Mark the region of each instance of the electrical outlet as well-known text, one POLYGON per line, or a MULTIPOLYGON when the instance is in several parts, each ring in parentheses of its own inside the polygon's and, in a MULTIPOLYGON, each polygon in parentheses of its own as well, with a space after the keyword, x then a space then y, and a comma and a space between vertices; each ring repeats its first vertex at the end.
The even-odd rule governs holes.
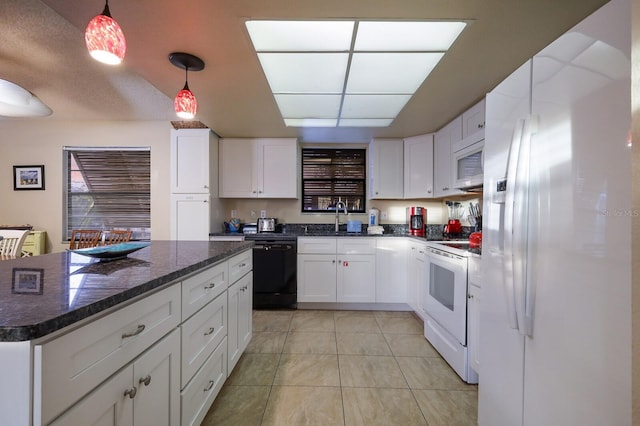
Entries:
POLYGON ((261 210, 260 213, 260 217, 262 218, 266 218, 267 216, 266 210, 261 210))
POLYGON ((388 219, 388 211, 384 210, 381 213, 381 219, 386 220, 388 219))
POLYGON ((250 214, 252 218, 256 218, 256 212, 255 210, 251 210, 250 214))

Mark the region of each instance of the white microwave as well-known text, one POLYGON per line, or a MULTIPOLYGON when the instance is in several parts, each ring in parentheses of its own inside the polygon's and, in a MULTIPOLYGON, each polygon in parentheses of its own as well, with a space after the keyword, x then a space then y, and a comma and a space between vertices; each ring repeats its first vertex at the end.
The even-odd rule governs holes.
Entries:
POLYGON ((453 186, 458 189, 475 189, 483 185, 484 149, 484 129, 454 144, 452 148, 452 160, 453 186))

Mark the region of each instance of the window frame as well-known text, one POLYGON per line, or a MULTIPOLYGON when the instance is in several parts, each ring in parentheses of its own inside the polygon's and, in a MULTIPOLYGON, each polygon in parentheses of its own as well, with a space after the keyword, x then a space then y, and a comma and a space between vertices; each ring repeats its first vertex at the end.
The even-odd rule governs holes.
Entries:
POLYGON ((315 181, 317 182, 326 181, 330 181, 332 186, 336 184, 355 184, 360 185, 362 191, 355 194, 347 194, 336 192, 333 186, 330 195, 325 195, 331 198, 333 203, 341 197, 346 201, 348 206, 347 212, 357 214, 366 213, 367 191, 367 163, 368 150, 363 147, 347 147, 343 148, 335 147, 330 148, 318 147, 301 147, 301 153, 300 181, 301 187, 301 198, 300 209, 301 213, 324 213, 335 214, 335 208, 330 206, 325 209, 316 208, 314 209, 305 209, 305 199, 307 196, 307 191, 305 191, 305 182, 315 181), (361 155, 362 161, 356 165, 361 166, 361 178, 345 177, 339 177, 305 178, 305 152, 319 152, 321 151, 333 152, 330 156, 332 161, 339 159, 338 152, 356 152, 361 155), (359 208, 355 209, 353 199, 359 199, 360 203, 359 208))
MULTIPOLYGON (((135 227, 131 240, 151 240, 151 234, 151 148, 148 146, 138 146, 134 147, 126 146, 122 147, 88 146, 64 146, 62 158, 63 167, 62 180, 62 241, 69 241, 71 235, 70 220, 69 216, 70 198, 74 193, 70 192, 70 157, 75 152, 85 152, 89 151, 100 152, 110 151, 119 152, 148 152, 149 158, 149 168, 148 172, 149 178, 148 193, 149 201, 148 226, 141 231, 136 231, 135 227)), ((106 228, 105 226, 87 226, 87 228, 94 229, 100 229, 104 231, 111 229, 131 229, 132 227, 119 226, 106 228)))

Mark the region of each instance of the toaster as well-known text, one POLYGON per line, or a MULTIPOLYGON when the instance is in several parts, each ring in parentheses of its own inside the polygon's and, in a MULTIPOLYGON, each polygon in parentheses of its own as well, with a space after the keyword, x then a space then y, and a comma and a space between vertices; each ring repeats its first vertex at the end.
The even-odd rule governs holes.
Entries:
POLYGON ((275 232, 276 228, 277 219, 275 218, 258 218, 257 223, 257 231, 258 233, 263 232, 275 232))

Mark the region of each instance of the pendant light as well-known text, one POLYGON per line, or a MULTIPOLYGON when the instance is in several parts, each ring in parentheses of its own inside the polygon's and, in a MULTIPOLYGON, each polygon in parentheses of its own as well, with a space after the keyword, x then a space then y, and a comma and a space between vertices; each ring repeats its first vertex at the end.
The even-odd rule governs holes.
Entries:
POLYGON ((100 62, 111 65, 115 65, 120 64, 125 55, 126 49, 126 41, 123 33, 119 25, 111 16, 108 4, 108 0, 106 0, 104 9, 102 14, 95 16, 88 24, 85 31, 85 39, 86 45, 92 57, 100 62))
POLYGON ((178 92, 174 100, 174 109, 179 118, 190 119, 194 118, 197 112, 197 100, 195 96, 188 86, 188 71, 199 71, 204 69, 204 62, 199 58, 191 54, 180 52, 174 52, 169 55, 170 62, 177 67, 185 70, 185 84, 182 90, 178 92))

